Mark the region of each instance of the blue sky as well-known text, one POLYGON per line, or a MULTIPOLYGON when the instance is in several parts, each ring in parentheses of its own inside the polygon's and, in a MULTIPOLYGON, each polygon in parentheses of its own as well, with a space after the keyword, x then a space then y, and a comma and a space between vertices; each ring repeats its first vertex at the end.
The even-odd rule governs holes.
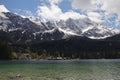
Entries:
POLYGON ((0 0, 0 4, 5 5, 7 9, 11 12, 19 14, 25 16, 33 16, 38 17, 42 19, 49 20, 58 20, 62 19, 65 20, 69 18, 73 18, 75 19, 79 18, 83 18, 87 17, 96 22, 104 22, 111 27, 119 27, 120 21, 120 16, 119 18, 120 11, 119 6, 120 8, 119 2, 120 4, 120 0, 88 0, 0 0), (100 5, 101 3, 101 6, 97 6, 100 5))
POLYGON ((37 6, 41 5, 42 2, 39 0, 0 0, 0 4, 5 5, 10 12, 17 13, 22 15, 26 15, 25 11, 28 11, 35 12, 37 8, 37 6))
MULTIPOLYGON (((13 12, 14 13, 19 13, 23 15, 24 15, 24 11, 29 10, 27 11, 35 12, 37 9, 37 7, 46 3, 47 5, 47 1, 43 0, 0 0, 0 4, 5 5, 9 11, 13 12)), ((69 10, 72 9, 71 5, 69 0, 63 0, 59 5, 59 7, 63 10, 61 11, 65 12, 69 10)))
POLYGON ((13 12, 17 9, 29 10, 34 11, 39 4, 41 3, 40 0, 0 0, 0 4, 2 4, 6 6, 9 10, 13 12))

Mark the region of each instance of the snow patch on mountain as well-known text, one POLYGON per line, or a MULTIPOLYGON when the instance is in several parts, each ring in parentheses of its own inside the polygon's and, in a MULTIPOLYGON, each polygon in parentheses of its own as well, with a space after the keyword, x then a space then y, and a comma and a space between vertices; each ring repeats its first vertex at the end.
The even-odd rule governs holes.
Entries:
POLYGON ((27 17, 29 18, 29 20, 39 25, 43 25, 41 24, 41 20, 32 16, 27 17))
POLYGON ((21 28, 14 28, 7 30, 10 32, 14 31, 21 30, 21 28))
MULTIPOLYGON (((11 35, 16 35, 16 32, 18 36, 25 37, 21 40, 53 40, 57 40, 64 39, 68 38, 72 36, 84 36, 93 39, 101 39, 115 35, 120 33, 120 30, 114 28, 110 28, 104 23, 96 22, 92 20, 88 17, 82 17, 78 19, 74 19, 70 18, 66 20, 54 21, 42 22, 39 18, 31 17, 26 17, 24 18, 21 16, 20 15, 9 12, 5 11, 7 12, 0 12, 0 30, 7 31, 14 34, 11 35)), ((93 13, 91 13, 88 15, 92 17, 93 13)), ((99 15, 97 14, 95 15, 99 17, 99 15)))
POLYGON ((58 28, 58 29, 66 34, 71 35, 79 35, 70 31, 65 30, 60 28, 58 28))
POLYGON ((78 34, 65 30, 64 30, 60 28, 56 28, 57 29, 54 28, 55 29, 45 31, 44 33, 48 33, 53 34, 51 33, 55 32, 56 29, 60 32, 63 32, 64 34, 71 35, 76 35, 78 34))
POLYGON ((110 36, 99 37, 89 36, 90 39, 104 39, 110 36))
POLYGON ((5 16, 3 12, 0 12, 0 17, 2 18, 7 19, 9 18, 5 16))
POLYGON ((0 12, 9 12, 9 11, 4 5, 0 5, 0 12))
POLYGON ((55 22, 53 22, 51 26, 54 26, 54 29, 56 27, 62 30, 63 30, 64 34, 67 30, 67 34, 69 31, 71 34, 71 32, 80 36, 84 36, 94 39, 100 39, 115 35, 115 34, 119 34, 120 32, 120 30, 116 29, 110 28, 104 23, 98 23, 93 21, 88 18, 83 18, 85 19, 79 19, 73 20, 75 19, 69 19, 65 21, 63 20, 55 22))
POLYGON ((82 30, 82 35, 85 31, 86 32, 94 27, 92 26, 90 26, 82 30))
POLYGON ((8 27, 6 24, 2 24, 1 26, 0 24, 0 30, 7 31, 8 27))

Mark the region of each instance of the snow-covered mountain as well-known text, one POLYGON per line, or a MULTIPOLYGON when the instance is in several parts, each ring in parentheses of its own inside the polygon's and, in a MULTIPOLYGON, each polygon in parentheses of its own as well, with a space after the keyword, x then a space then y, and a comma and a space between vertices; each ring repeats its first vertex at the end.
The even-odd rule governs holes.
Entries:
POLYGON ((9 11, 4 5, 0 5, 0 12, 9 12, 9 11))
POLYGON ((97 23, 92 21, 88 18, 83 18, 85 19, 81 18, 83 19, 79 19, 73 20, 75 19, 69 19, 65 21, 62 20, 58 22, 54 23, 54 25, 52 24, 53 27, 58 27, 62 29, 76 34, 80 36, 84 36, 94 39, 99 39, 104 38, 115 35, 116 34, 120 33, 120 31, 117 29, 113 28, 109 28, 109 27, 104 24, 106 23, 97 23))
MULTIPOLYGON (((109 37, 120 33, 120 30, 112 28, 110 28, 103 23, 97 23, 93 21, 92 21, 88 18, 87 17, 78 19, 69 19, 64 21, 64 20, 57 21, 53 21, 43 22, 38 18, 32 17, 28 17, 24 18, 21 16, 20 15, 9 12, 8 9, 4 8, 6 7, 2 5, 0 5, 0 30, 4 32, 8 33, 12 40, 11 41, 19 42, 24 41, 22 42, 27 42, 35 40, 58 40, 68 38, 72 36, 83 36, 88 37, 94 39, 99 39, 109 37)), ((3 33, 2 38, 4 35, 3 33)))

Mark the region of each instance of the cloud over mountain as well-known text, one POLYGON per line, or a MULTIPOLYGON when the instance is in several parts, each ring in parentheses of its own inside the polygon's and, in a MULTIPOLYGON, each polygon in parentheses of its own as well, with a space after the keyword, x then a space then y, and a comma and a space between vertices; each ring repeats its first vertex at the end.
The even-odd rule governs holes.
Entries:
MULTIPOLYGON (((98 23, 99 21, 99 23, 103 22, 111 26, 111 27, 115 26, 119 27, 120 23, 120 8, 119 10, 120 4, 119 6, 120 0, 30 0, 32 1, 28 1, 32 4, 22 5, 13 5, 13 2, 11 1, 7 1, 7 3, 5 3, 5 6, 7 5, 8 9, 12 12, 17 14, 17 13, 24 16, 29 16, 38 17, 43 20, 49 21, 53 20, 52 21, 66 20, 70 18, 75 19, 84 18, 88 17, 89 19, 98 23)), ((8 10, 4 8, 4 6, 2 5, 0 7, 0 11, 3 12, 8 12, 8 10)), ((29 2, 26 0, 22 1, 20 0, 16 3, 21 3, 19 4, 29 2)), ((4 0, 0 0, 1 4, 3 4, 4 0)))
MULTIPOLYGON (((81 9, 81 10, 90 10, 90 9, 94 9, 96 7, 94 6, 93 0, 72 0, 72 7, 76 9, 81 9)), ((94 1, 95 1, 95 0, 94 1)))
POLYGON ((102 9, 105 9, 106 11, 113 12, 119 14, 120 14, 120 3, 119 5, 120 1, 120 0, 101 0, 102 5, 103 3, 102 9))
POLYGON ((38 6, 38 11, 37 9, 38 16, 42 16, 40 17, 47 20, 66 20, 70 18, 74 19, 85 18, 86 16, 85 15, 81 15, 81 14, 76 12, 72 10, 71 10, 67 12, 62 12, 62 9, 57 5, 62 1, 60 0, 50 0, 48 1, 49 5, 48 7, 48 5, 38 6))
POLYGON ((88 10, 92 10, 90 9, 95 10, 96 7, 98 7, 98 5, 102 5, 100 7, 104 10, 110 13, 115 13, 120 14, 120 10, 119 6, 120 8, 119 2, 120 4, 120 0, 72 0, 72 7, 75 9, 88 10))
POLYGON ((91 11, 88 11, 87 14, 89 19, 93 21, 98 23, 102 23, 104 21, 100 19, 102 18, 101 17, 100 13, 95 12, 91 11))

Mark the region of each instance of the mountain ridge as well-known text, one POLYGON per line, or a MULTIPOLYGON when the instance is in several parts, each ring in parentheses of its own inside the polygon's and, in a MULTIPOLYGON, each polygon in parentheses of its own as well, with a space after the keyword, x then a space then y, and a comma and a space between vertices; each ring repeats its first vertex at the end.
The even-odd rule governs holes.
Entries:
MULTIPOLYGON (((43 22, 38 18, 30 17, 23 18, 23 17, 17 14, 12 13, 8 11, 4 11, 0 12, 0 30, 5 32, 8 33, 11 38, 13 38, 12 40, 16 42, 29 42, 39 40, 37 41, 50 40, 59 40, 68 38, 74 36, 78 36, 83 37, 83 36, 87 37, 91 39, 102 39, 113 36, 120 33, 120 30, 112 28, 110 28, 103 23, 97 23, 92 21, 88 18, 74 19, 69 18, 68 20, 53 21, 43 22)), ((5 7, 6 6, 2 6, 4 7, 3 9, 8 10, 5 7)), ((0 34, 3 35, 5 34, 0 34)), ((1 9, 3 8, 0 8, 1 9)))

